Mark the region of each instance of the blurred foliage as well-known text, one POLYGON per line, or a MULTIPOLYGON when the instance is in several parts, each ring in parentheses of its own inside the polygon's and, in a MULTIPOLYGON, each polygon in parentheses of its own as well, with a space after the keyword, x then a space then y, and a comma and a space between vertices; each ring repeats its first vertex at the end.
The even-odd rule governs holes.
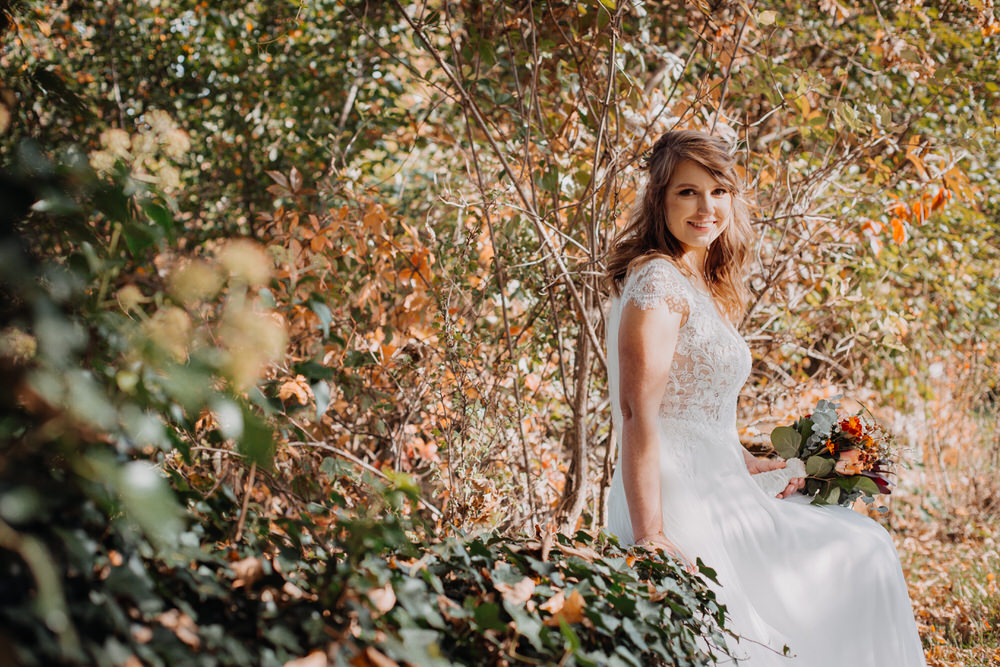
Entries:
POLYGON ((601 546, 587 581, 569 556, 542 573, 513 546, 486 538, 436 544, 438 537, 491 530, 532 536, 600 529, 614 451, 602 359, 603 254, 638 195, 641 157, 658 134, 675 126, 711 130, 735 141, 755 200, 754 305, 740 326, 756 357, 743 408, 750 422, 795 416, 833 385, 898 414, 925 484, 957 507, 965 487, 979 506, 987 473, 994 468, 1000 298, 1000 152, 993 112, 1000 103, 1000 22, 991 3, 827 1, 479 2, 42 2, 24 0, 0 6, 0 157, 3 167, 2 257, 0 518, 5 616, 40 662, 177 663, 190 657, 277 664, 314 648, 360 660, 401 659, 403 632, 433 660, 446 625, 457 656, 506 654, 585 663, 615 644, 652 652, 694 649, 681 607, 714 613, 701 585, 684 577, 675 619, 661 627, 617 605, 614 612, 642 628, 600 626, 596 617, 556 627, 541 607, 559 592, 590 611, 607 609, 593 591, 667 576, 667 570, 621 568, 614 546, 601 546), (515 576, 539 578, 522 607, 503 594, 515 576), (369 593, 388 586, 400 604, 372 616, 369 593), (417 591, 467 591, 438 607, 417 591), (427 563, 406 575, 393 558, 427 563), (973 456, 958 450, 974 440, 982 451, 973 456))

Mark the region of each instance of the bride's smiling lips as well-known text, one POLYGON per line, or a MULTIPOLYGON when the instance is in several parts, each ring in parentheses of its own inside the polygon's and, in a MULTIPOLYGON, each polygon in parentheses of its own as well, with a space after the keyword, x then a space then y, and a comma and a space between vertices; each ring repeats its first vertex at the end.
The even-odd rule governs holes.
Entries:
POLYGON ((704 220, 706 221, 698 220, 688 220, 689 224, 696 227, 708 229, 718 221, 714 220, 704 220))

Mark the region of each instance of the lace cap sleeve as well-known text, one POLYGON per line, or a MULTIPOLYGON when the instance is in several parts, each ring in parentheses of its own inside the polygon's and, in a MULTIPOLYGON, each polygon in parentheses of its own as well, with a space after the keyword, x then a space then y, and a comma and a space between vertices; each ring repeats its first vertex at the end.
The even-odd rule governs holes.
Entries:
POLYGON ((686 322, 690 312, 689 293, 686 280, 677 268, 666 259, 653 259, 636 268, 627 279, 622 294, 622 302, 627 304, 630 300, 637 308, 648 310, 664 305, 683 316, 682 324, 686 322))

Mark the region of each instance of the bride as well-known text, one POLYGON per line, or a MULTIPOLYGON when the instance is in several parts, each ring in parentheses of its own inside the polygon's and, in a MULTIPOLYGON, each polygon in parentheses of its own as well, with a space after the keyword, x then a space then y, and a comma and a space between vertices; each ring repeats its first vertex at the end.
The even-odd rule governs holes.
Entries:
POLYGON ((718 573, 717 597, 727 606, 731 628, 745 639, 732 649, 741 666, 793 665, 803 667, 920 667, 925 663, 901 567, 889 534, 875 521, 840 506, 817 507, 787 500, 804 482, 794 478, 777 497, 768 497, 749 476, 785 465, 751 456, 739 443, 736 422, 737 397, 752 367, 750 351, 733 324, 743 312, 748 295, 744 270, 750 239, 749 217, 727 145, 720 139, 695 131, 672 131, 658 138, 648 162, 648 183, 631 221, 615 240, 606 264, 613 294, 607 338, 613 422, 622 443, 609 495, 609 530, 624 542, 661 550, 689 564, 700 558, 718 573))

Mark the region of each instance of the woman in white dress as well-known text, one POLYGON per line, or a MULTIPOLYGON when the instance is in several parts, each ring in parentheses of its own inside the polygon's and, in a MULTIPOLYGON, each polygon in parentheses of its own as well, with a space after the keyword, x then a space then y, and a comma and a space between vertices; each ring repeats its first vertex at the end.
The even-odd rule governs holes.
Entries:
POLYGON ((696 131, 673 131, 656 141, 648 162, 648 181, 639 206, 608 254, 608 272, 613 294, 607 334, 609 378, 614 426, 622 443, 609 495, 609 531, 625 542, 661 550, 689 564, 700 558, 718 573, 717 596, 727 606, 731 628, 745 638, 731 650, 746 667, 920 667, 925 663, 902 570, 890 536, 877 522, 843 507, 814 507, 789 499, 803 483, 793 479, 778 497, 768 497, 750 476, 785 464, 754 458, 739 443, 736 421, 737 397, 751 369, 751 352, 733 324, 743 314, 748 294, 745 271, 750 237, 749 215, 734 168, 734 159, 723 140, 696 131))

